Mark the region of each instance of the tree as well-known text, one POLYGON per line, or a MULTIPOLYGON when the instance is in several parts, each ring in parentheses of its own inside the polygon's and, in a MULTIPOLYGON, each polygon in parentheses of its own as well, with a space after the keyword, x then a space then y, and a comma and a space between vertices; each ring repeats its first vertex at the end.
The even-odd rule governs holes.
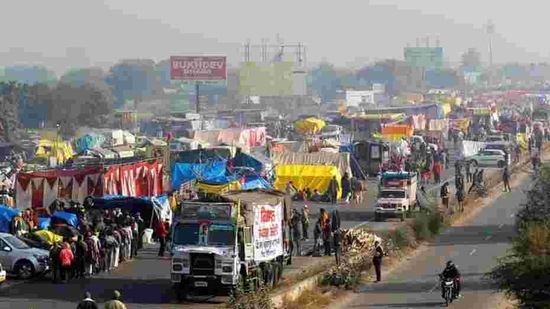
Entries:
POLYGON ((541 175, 531 189, 527 191, 527 202, 517 215, 516 228, 518 236, 512 240, 512 248, 506 257, 501 259, 498 266, 493 269, 488 277, 510 296, 518 300, 521 308, 550 308, 550 291, 548 287, 550 283, 550 279, 546 274, 550 273, 550 211, 548 207, 550 200, 550 166, 544 166, 541 171, 541 175))
POLYGON ((163 94, 163 89, 160 78, 157 73, 154 61, 150 60, 136 59, 138 60, 124 60, 111 67, 109 74, 106 79, 107 84, 113 88, 114 102, 115 108, 120 108, 124 106, 127 100, 141 100, 151 96, 157 96, 163 94))
POLYGON ((336 96, 337 91, 340 89, 340 81, 338 77, 332 64, 326 63, 322 63, 311 71, 310 76, 310 80, 313 94, 319 96, 321 99, 322 103, 328 103, 332 101, 336 96))
POLYGON ((0 84, 0 133, 2 140, 9 142, 15 142, 18 138, 18 134, 17 130, 20 128, 19 108, 20 102, 28 99, 28 87, 26 84, 22 84, 15 81, 5 82, 1 81, 0 84))
POLYGON ((466 52, 462 54, 461 59, 461 66, 464 68, 471 69, 471 70, 475 69, 479 69, 481 66, 481 57, 479 52, 474 48, 469 48, 466 52))

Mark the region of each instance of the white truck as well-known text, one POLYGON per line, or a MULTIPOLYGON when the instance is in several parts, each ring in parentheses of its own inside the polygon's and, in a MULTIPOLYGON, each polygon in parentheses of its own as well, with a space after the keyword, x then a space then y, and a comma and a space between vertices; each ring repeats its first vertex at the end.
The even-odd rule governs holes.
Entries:
POLYGON ((293 201, 283 191, 249 190, 247 191, 231 191, 218 196, 216 202, 207 200, 188 202, 182 205, 180 216, 176 220, 171 233, 171 281, 178 300, 182 301, 193 295, 227 295, 237 284, 240 279, 246 284, 257 286, 261 279, 267 285, 275 286, 281 277, 284 265, 291 263, 288 253, 287 228, 293 201))
POLYGON ((417 180, 417 176, 415 173, 403 172, 386 172, 381 175, 380 180, 376 209, 375 207, 375 221, 382 221, 389 217, 398 218, 404 221, 409 211, 414 209, 416 205, 417 180))

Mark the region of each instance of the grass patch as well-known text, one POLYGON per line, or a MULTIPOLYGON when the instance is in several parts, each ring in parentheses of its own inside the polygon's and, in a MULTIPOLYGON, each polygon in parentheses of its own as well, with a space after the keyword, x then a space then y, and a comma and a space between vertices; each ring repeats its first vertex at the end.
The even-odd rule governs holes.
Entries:
POLYGON ((390 230, 385 233, 385 237, 382 238, 387 241, 386 247, 392 247, 397 249, 409 247, 412 243, 411 236, 407 227, 400 227, 394 230, 390 230))
POLYGON ((329 306, 333 302, 335 297, 341 292, 335 289, 323 288, 311 288, 313 289, 308 289, 302 292, 298 298, 294 300, 289 300, 286 296, 283 300, 283 308, 288 309, 296 309, 319 308, 323 308, 329 306))

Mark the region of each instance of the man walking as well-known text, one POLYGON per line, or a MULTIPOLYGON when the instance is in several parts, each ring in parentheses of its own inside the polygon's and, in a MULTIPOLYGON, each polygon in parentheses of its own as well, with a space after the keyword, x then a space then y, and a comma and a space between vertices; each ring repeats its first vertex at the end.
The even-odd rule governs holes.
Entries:
POLYGON ((300 226, 302 219, 300 213, 295 209, 294 208, 293 213, 291 220, 292 226, 292 234, 293 246, 296 250, 295 256, 300 256, 301 254, 301 235, 300 226))
POLYGON ((85 292, 85 298, 77 305, 77 309, 98 309, 98 306, 96 302, 91 297, 91 293, 89 292, 85 292))
POLYGON ((445 182, 441 188, 440 195, 440 196, 442 200, 442 204, 447 210, 449 207, 449 196, 450 194, 448 186, 448 182, 445 182))
POLYGON ((302 240, 307 241, 309 237, 308 228, 309 230, 309 209, 307 205, 304 205, 302 209, 301 217, 302 229, 302 240))

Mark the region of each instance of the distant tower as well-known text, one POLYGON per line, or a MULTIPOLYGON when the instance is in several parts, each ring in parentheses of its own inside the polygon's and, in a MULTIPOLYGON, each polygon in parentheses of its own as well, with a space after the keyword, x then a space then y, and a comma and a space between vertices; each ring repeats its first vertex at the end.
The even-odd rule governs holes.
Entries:
POLYGON ((491 20, 489 20, 485 28, 485 32, 487 35, 488 42, 488 46, 489 66, 492 67, 493 63, 493 36, 495 32, 495 26, 491 20))

